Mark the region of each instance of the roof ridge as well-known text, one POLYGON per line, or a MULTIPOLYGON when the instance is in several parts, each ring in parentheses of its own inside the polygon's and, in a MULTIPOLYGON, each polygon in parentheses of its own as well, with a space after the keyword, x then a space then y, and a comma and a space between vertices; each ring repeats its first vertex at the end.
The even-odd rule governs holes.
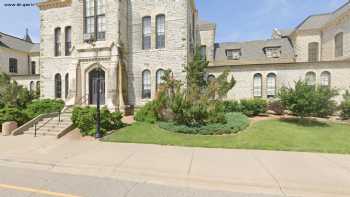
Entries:
POLYGON ((25 42, 31 44, 39 44, 41 43, 30 42, 22 38, 17 37, 9 34, 8 33, 0 32, 0 34, 4 34, 3 35, 11 37, 25 42))

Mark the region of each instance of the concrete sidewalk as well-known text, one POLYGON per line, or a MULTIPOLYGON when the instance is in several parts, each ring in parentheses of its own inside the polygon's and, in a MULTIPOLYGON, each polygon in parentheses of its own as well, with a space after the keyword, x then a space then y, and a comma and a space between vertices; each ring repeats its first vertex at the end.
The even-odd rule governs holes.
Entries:
POLYGON ((350 196, 350 155, 339 155, 285 152, 219 149, 191 148, 149 145, 106 143, 93 141, 88 142, 84 141, 59 140, 45 137, 35 138, 28 136, 0 137, 0 166, 25 168, 77 175, 85 175, 98 177, 115 178, 132 181, 153 183, 181 187, 200 188, 238 192, 275 194, 285 196, 325 197, 350 196))

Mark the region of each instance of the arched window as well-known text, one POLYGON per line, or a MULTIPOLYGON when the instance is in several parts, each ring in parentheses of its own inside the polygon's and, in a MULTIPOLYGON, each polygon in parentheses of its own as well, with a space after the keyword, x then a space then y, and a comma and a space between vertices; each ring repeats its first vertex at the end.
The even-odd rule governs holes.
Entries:
POLYGON ((277 78, 276 74, 272 73, 269 73, 267 76, 267 96, 268 98, 272 98, 276 96, 277 91, 276 84, 276 78, 277 78))
POLYGON ((55 98, 62 98, 62 81, 61 76, 60 74, 56 74, 55 77, 55 98))
POLYGON ((70 56, 71 54, 71 46, 72 48, 71 37, 72 31, 70 26, 69 26, 65 28, 65 56, 70 56))
POLYGON ((343 33, 342 32, 338 33, 335 37, 335 57, 339 57, 343 56, 343 33))
POLYGON ((324 87, 330 87, 331 83, 331 76, 330 72, 326 71, 325 71, 321 73, 320 80, 320 85, 324 87))
POLYGON ((151 98, 151 72, 148 70, 144 70, 142 74, 142 97, 143 99, 147 99, 151 98))
POLYGON ((207 77, 208 84, 209 83, 215 80, 215 76, 211 74, 207 77))
POLYGON ((314 86, 316 85, 316 74, 313 72, 308 72, 307 74, 306 72, 306 76, 305 80, 307 85, 314 86))
POLYGON ((309 62, 317 62, 319 59, 319 43, 317 42, 311 42, 313 43, 309 43, 308 48, 308 56, 309 62))
POLYGON ((65 98, 67 99, 68 98, 69 88, 69 75, 68 72, 65 76, 65 98))
POLYGON ((145 16, 147 17, 143 17, 142 22, 142 29, 143 27, 142 35, 143 33, 142 42, 142 48, 145 49, 150 49, 151 47, 151 37, 152 33, 151 26, 151 17, 149 16, 145 16))
POLYGON ((164 80, 161 78, 164 76, 165 72, 163 69, 159 69, 156 73, 156 90, 159 90, 160 86, 164 83, 164 80))
POLYGON ((55 34, 54 32, 55 37, 54 39, 55 43, 54 52, 55 56, 60 56, 61 54, 61 28, 57 27, 55 30, 55 34))
POLYGON ((158 49, 162 48, 165 48, 165 15, 158 15, 156 18, 156 48, 158 49))
POLYGON ((34 92, 34 87, 35 89, 34 85, 35 87, 34 81, 31 81, 29 86, 29 90, 31 94, 34 92))
POLYGON ((258 73, 254 75, 253 82, 253 96, 256 97, 262 97, 262 75, 258 73))

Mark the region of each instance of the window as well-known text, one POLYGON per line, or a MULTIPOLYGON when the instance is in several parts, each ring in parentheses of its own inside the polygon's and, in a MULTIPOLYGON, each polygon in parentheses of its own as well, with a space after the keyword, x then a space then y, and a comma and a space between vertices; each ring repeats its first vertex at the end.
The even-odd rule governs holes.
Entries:
POLYGON ((61 76, 60 74, 56 74, 55 77, 55 98, 61 98, 62 96, 62 85, 61 76))
POLYGON ((266 57, 271 58, 279 58, 281 54, 281 47, 268 47, 264 49, 266 57))
POLYGON ((61 30, 60 28, 56 28, 55 31, 55 52, 54 50, 55 56, 60 56, 61 54, 61 30))
POLYGON ((34 75, 36 74, 36 63, 37 62, 33 61, 31 63, 31 74, 34 75))
POLYGON ((149 70, 145 70, 144 72, 143 70, 142 77, 142 97, 143 99, 147 99, 151 98, 151 72, 149 70))
POLYGON ((105 4, 105 0, 85 0, 85 5, 84 3, 85 8, 84 17, 84 34, 85 39, 89 39, 93 38, 99 41, 101 40, 105 40, 106 23, 105 10, 106 5, 105 4))
POLYGON ((13 58, 9 58, 9 72, 12 73, 17 73, 18 72, 17 67, 18 67, 17 64, 18 64, 17 59, 13 58))
POLYGON ((271 73, 267 75, 267 96, 268 98, 272 98, 276 96, 276 91, 277 93, 276 88, 276 74, 272 73, 271 73))
POLYGON ((343 56, 343 33, 341 32, 342 33, 338 33, 335 37, 335 57, 339 57, 343 56))
POLYGON ((320 80, 320 85, 324 87, 330 87, 331 83, 331 76, 330 72, 326 71, 325 71, 321 73, 320 80))
POLYGON ((316 85, 316 74, 313 72, 309 72, 306 74, 306 78, 305 80, 307 85, 314 86, 316 85))
POLYGON ((149 16, 147 16, 142 19, 142 24, 143 32, 142 30, 143 36, 142 41, 143 43, 142 48, 145 49, 150 49, 151 47, 151 17, 149 16))
POLYGON ((207 78, 208 83, 210 83, 214 81, 215 80, 215 76, 211 74, 211 76, 210 74, 207 78))
POLYGON ((202 60, 206 60, 206 46, 204 45, 203 44, 200 48, 200 53, 202 60))
POLYGON ((29 92, 32 94, 34 91, 34 87, 35 89, 34 85, 34 81, 31 81, 29 85, 29 92))
POLYGON ((69 88, 69 75, 68 72, 65 76, 65 98, 67 99, 68 98, 69 88))
POLYGON ((239 49, 228 49, 230 50, 226 50, 226 55, 228 60, 239 60, 241 56, 241 50, 239 49))
POLYGON ((157 49, 164 48, 165 48, 165 15, 158 15, 156 18, 156 47, 157 49))
POLYGON ((66 27, 65 30, 65 54, 66 56, 70 56, 71 55, 71 51, 72 45, 71 41, 72 35, 71 37, 72 32, 71 31, 71 27, 66 27))
POLYGON ((37 81, 36 84, 36 92, 39 97, 40 95, 40 81, 37 81))
POLYGON ((253 96, 256 97, 262 97, 262 75, 258 73, 259 74, 255 74, 253 80, 253 96))
POLYGON ((165 71, 163 69, 159 69, 156 73, 156 88, 158 91, 160 87, 164 82, 165 81, 161 78, 165 75, 165 71))
POLYGON ((317 42, 311 42, 313 43, 309 43, 308 48, 308 61, 311 62, 315 62, 319 61, 319 43, 317 42))

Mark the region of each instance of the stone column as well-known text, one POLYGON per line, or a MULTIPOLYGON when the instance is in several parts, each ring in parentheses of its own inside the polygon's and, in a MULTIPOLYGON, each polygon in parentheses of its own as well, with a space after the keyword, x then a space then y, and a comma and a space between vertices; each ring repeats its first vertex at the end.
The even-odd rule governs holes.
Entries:
POLYGON ((75 91, 75 104, 79 104, 77 105, 83 104, 81 103, 83 98, 82 97, 82 79, 81 66, 79 61, 76 68, 75 91))

